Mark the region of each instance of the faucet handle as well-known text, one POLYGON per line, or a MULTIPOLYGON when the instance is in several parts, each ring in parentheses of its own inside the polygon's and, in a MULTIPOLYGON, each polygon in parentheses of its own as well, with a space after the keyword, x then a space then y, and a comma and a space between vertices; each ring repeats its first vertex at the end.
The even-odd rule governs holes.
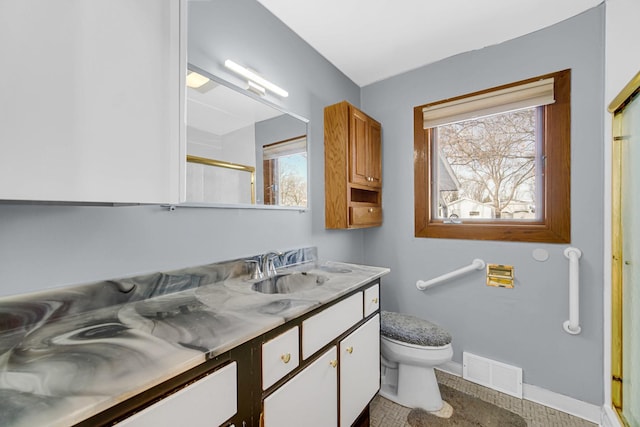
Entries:
POLYGON ((251 279, 254 280, 261 279, 263 278, 263 274, 260 268, 260 264, 258 260, 249 259, 244 261, 250 264, 254 264, 254 268, 252 273, 251 274, 251 279))
POLYGON ((277 276, 277 273, 274 262, 272 257, 271 257, 267 259, 266 267, 266 271, 267 277, 277 276))

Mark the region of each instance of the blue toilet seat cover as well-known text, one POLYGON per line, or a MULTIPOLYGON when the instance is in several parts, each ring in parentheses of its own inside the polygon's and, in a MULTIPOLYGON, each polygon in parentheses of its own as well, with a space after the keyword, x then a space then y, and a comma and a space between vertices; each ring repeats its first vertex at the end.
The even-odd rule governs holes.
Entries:
POLYGON ((411 344, 426 346, 444 346, 452 342, 451 334, 443 328, 429 321, 412 316, 393 312, 381 311, 381 335, 391 339, 411 344))

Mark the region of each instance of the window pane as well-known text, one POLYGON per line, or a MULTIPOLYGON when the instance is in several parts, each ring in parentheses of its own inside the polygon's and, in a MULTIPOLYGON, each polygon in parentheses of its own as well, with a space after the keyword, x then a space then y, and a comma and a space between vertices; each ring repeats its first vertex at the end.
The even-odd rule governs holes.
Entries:
POLYGON ((264 163, 264 203, 269 204, 285 206, 307 206, 307 156, 306 151, 300 153, 284 155, 267 159, 265 155, 264 163))
POLYGON ((541 125, 538 110, 543 107, 535 107, 439 126, 433 129, 433 170, 435 174, 434 217, 439 219, 482 220, 500 219, 513 220, 538 220, 541 209, 537 201, 544 199, 540 196, 542 171, 537 159, 542 158, 540 136, 541 125))
POLYGON ((278 158, 279 176, 279 204, 286 206, 307 206, 307 180, 306 169, 307 159, 306 152, 302 153, 285 156, 278 158))

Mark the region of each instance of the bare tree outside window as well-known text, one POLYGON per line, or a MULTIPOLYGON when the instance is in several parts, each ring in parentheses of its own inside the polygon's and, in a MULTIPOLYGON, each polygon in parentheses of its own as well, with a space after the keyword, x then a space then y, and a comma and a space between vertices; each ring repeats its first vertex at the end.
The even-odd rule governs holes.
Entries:
POLYGON ((264 200, 265 204, 269 204, 285 206, 307 206, 307 178, 306 171, 307 159, 306 152, 274 157, 268 160, 264 160, 264 200))
POLYGON ((529 219, 536 218, 536 185, 537 177, 541 172, 536 164, 536 152, 540 149, 536 132, 540 125, 537 107, 439 126, 435 130, 435 146, 449 166, 459 184, 457 189, 440 189, 440 193, 438 210, 444 217, 463 218, 508 218, 529 219))
MULTIPOLYGON (((292 159, 288 162, 280 160, 281 169, 279 178, 280 192, 279 191, 281 205, 290 206, 307 206, 307 178, 297 166, 298 159, 292 159)), ((301 157, 301 155, 299 154, 295 156, 301 157)), ((304 156, 305 160, 306 165, 306 156, 304 156)))

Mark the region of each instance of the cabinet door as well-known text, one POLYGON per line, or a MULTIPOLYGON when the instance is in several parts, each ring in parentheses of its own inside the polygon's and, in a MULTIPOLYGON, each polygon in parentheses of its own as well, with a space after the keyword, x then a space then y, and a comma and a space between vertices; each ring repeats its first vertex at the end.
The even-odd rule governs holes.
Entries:
POLYGON ((381 187, 382 181, 381 135, 381 125, 377 122, 370 120, 368 126, 367 162, 368 167, 367 174, 370 178, 369 185, 375 187, 381 187))
POLYGON ((219 426, 233 416, 237 410, 237 366, 234 362, 173 394, 117 424, 118 426, 135 427, 178 426, 219 426))
POLYGON ((379 314, 371 319, 339 343, 340 359, 340 427, 350 426, 356 419, 380 388, 380 327, 379 314))
POLYGON ((350 179, 352 183, 370 185, 369 168, 368 147, 369 119, 365 114, 354 108, 350 107, 350 173, 350 179))
POLYGON ((333 347, 319 358, 264 400, 263 410, 264 427, 326 427, 335 426, 338 418, 337 411, 337 350, 333 347))
POLYGON ((353 107, 350 107, 350 177, 351 183, 360 184, 371 187, 381 187, 381 128, 380 124, 370 118, 365 114, 353 107))
POLYGON ((0 2, 0 55, 5 66, 0 67, 0 118, 0 199, 83 202, 176 203, 184 198, 184 179, 186 164, 184 130, 184 90, 186 27, 186 4, 184 0, 57 0, 15 0, 0 2))

